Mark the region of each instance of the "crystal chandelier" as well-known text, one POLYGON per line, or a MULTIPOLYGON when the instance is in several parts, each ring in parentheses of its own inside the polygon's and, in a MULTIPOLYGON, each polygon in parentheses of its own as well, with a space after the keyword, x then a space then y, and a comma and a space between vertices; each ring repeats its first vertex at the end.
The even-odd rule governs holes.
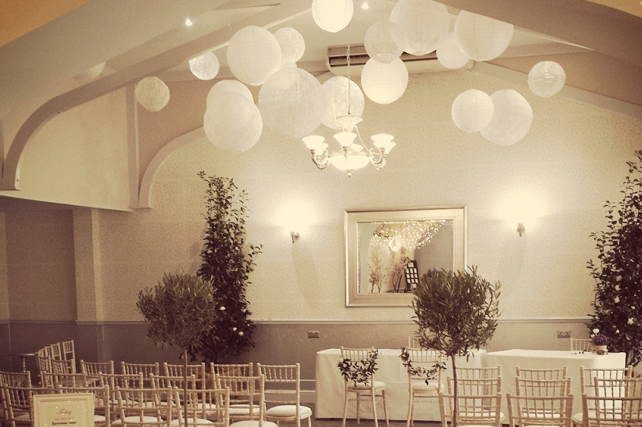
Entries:
POLYGON ((319 170, 325 170, 330 163, 338 169, 348 172, 348 177, 352 176, 352 171, 364 168, 369 162, 378 170, 386 165, 386 157, 396 143, 392 141, 394 137, 388 134, 377 134, 371 136, 373 148, 366 147, 357 125, 363 120, 359 116, 351 114, 350 107, 350 46, 347 48, 347 70, 348 88, 347 92, 348 102, 347 115, 336 117, 336 122, 342 126, 342 132, 332 135, 341 147, 340 151, 328 153, 328 144, 324 142, 325 138, 318 135, 311 135, 301 138, 311 153, 312 160, 319 170), (354 142, 358 137, 358 143, 354 142))

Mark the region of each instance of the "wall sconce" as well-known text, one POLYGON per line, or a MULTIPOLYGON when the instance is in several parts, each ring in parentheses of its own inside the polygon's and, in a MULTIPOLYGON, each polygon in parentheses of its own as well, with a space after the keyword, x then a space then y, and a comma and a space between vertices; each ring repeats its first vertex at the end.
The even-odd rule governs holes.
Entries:
POLYGON ((511 227, 514 227, 520 237, 525 233, 526 229, 525 224, 529 223, 529 229, 532 232, 534 225, 537 229, 538 220, 543 217, 547 210, 545 202, 540 195, 525 188, 521 188, 505 197, 498 206, 498 216, 506 220, 511 227))
POLYGON ((295 231, 291 231, 290 233, 292 240, 293 245, 300 237, 299 233, 295 231))
POLYGON ((522 236, 522 235, 525 231, 525 227, 523 223, 519 223, 517 226, 517 231, 520 237, 522 236))

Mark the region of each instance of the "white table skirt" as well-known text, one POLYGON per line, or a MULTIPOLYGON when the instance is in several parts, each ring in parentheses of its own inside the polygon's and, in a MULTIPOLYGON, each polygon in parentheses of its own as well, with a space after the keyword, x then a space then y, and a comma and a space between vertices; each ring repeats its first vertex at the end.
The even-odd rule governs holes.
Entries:
POLYGON ((502 365, 502 395, 503 393, 502 411, 508 417, 506 394, 515 395, 516 385, 515 381, 516 367, 527 369, 547 369, 567 367, 567 375, 572 378, 571 388, 573 396, 573 413, 582 412, 582 394, 580 378, 580 367, 591 368, 625 368, 625 353, 610 353, 606 355, 597 355, 593 353, 577 353, 569 351, 527 350, 514 349, 487 353, 486 366, 502 365))
MULTIPOLYGON (((320 418, 342 418, 344 406, 344 381, 337 366, 340 358, 340 349, 328 349, 317 352, 316 363, 316 396, 315 417, 320 418)), ((400 349, 379 349, 377 368, 374 379, 387 383, 386 397, 389 420, 406 420, 407 414, 409 393, 408 384, 408 374, 400 359, 400 349)), ((432 402, 415 404, 414 413, 414 419, 436 421, 440 419, 437 398, 432 402)), ((485 366, 486 350, 480 350, 473 353, 467 361, 465 357, 457 357, 456 362, 458 367, 480 367, 485 366)), ((360 406, 361 418, 372 419, 372 406, 363 402, 360 406)), ((447 360, 447 370, 442 372, 442 383, 446 384, 446 377, 451 376, 452 366, 451 361, 447 360)), ((350 402, 348 408, 348 418, 356 418, 356 402, 350 402)), ((377 406, 378 418, 384 419, 383 407, 379 402, 377 406)))

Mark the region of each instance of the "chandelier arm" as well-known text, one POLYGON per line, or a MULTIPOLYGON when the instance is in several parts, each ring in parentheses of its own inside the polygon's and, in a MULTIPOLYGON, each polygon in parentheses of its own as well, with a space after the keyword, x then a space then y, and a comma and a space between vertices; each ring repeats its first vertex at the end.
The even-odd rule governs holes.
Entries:
POLYGON ((317 154, 315 150, 310 150, 311 152, 311 159, 318 169, 324 171, 327 167, 329 163, 329 156, 327 150, 323 150, 322 154, 317 154))

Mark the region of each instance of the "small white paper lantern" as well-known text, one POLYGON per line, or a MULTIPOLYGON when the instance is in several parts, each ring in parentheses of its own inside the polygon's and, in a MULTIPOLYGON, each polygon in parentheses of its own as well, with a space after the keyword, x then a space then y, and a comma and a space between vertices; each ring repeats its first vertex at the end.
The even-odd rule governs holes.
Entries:
POLYGON ((159 111, 166 106, 170 98, 170 91, 166 84, 160 79, 156 77, 146 77, 137 84, 135 90, 135 96, 137 100, 143 107, 152 112, 156 112, 159 111))
POLYGON ((284 27, 276 31, 274 35, 281 48, 282 56, 282 63, 295 63, 302 57, 305 51, 305 41, 302 35, 296 29, 289 27, 284 27))
POLYGON ((380 104, 388 104, 394 102, 402 96, 406 89, 408 82, 408 71, 405 65, 401 59, 397 58, 387 65, 371 59, 369 59, 364 66, 361 76, 361 82, 364 93, 373 101, 380 104))
POLYGON ((205 111, 203 124, 205 132, 209 140, 218 148, 229 151, 245 152, 255 145, 261 135, 263 124, 259 110, 254 103, 245 96, 239 93, 230 91, 223 97, 217 98, 205 111))
POLYGON ((481 90, 474 89, 470 89, 458 95, 453 103, 451 110, 452 119, 458 128, 466 132, 477 132, 485 128, 490 122, 493 117, 494 105, 490 96, 481 90))
POLYGON ((280 68, 282 60, 281 48, 275 37, 267 30, 263 28, 255 26, 248 26, 238 31, 230 40, 227 50, 227 59, 230 70, 236 78, 244 83, 256 86, 263 84, 271 74, 280 68))
POLYGON ((481 133, 484 138, 494 143, 501 145, 511 145, 522 139, 528 132, 532 124, 533 114, 532 110, 529 104, 523 96, 517 92, 511 89, 497 91, 491 95, 494 106, 494 112, 493 117, 488 126, 481 130, 481 133))
POLYGON ((445 67, 449 69, 458 69, 468 63, 469 59, 459 48, 455 40, 454 32, 450 32, 442 44, 437 49, 437 57, 439 62, 445 67))
POLYGON ((431 0, 399 0, 392 10, 389 18, 391 22, 395 23, 402 32, 405 43, 404 50, 410 54, 415 55, 424 55, 434 51, 445 38, 450 30, 450 16, 445 5, 431 0))
POLYGON ((564 87, 566 76, 564 70, 558 63, 551 61, 542 61, 533 66, 528 75, 528 83, 529 87, 533 93, 541 97, 550 97, 558 93, 564 87))
POLYGON ((220 65, 217 56, 212 52, 208 52, 199 56, 189 60, 189 67, 192 74, 201 80, 211 80, 215 78, 219 71, 220 65))
POLYGON ((252 102, 254 102, 252 93, 249 88, 242 83, 237 80, 222 80, 213 85, 208 94, 206 101, 206 105, 207 107, 216 99, 222 96, 224 92, 231 91, 236 92, 241 94, 247 98, 252 102))
POLYGON ((455 39, 461 51, 470 58, 477 61, 485 61, 494 59, 501 55, 509 45, 513 34, 513 25, 508 23, 466 11, 462 10, 457 17, 454 29, 455 39))
POLYGON ((322 123, 326 126, 333 129, 342 130, 342 125, 336 121, 336 117, 345 116, 349 113, 352 115, 362 117, 364 108, 364 94, 356 83, 343 76, 336 76, 329 79, 324 83, 321 86, 325 96, 325 108, 322 123))
POLYGON ((322 29, 328 32, 335 33, 345 28, 351 21, 354 11, 354 7, 353 0, 313 0, 311 9, 313 18, 316 24, 322 29))
POLYGON ((389 21, 380 21, 373 24, 366 33, 364 39, 364 43, 366 51, 371 58, 379 62, 388 63, 401 56, 405 42, 403 35, 397 24, 389 21))
POLYGON ((308 72, 299 68, 283 68, 271 76, 262 86, 259 93, 258 106, 266 126, 283 135, 296 139, 306 136, 313 132, 321 123, 325 106, 325 102, 320 82, 308 72))

